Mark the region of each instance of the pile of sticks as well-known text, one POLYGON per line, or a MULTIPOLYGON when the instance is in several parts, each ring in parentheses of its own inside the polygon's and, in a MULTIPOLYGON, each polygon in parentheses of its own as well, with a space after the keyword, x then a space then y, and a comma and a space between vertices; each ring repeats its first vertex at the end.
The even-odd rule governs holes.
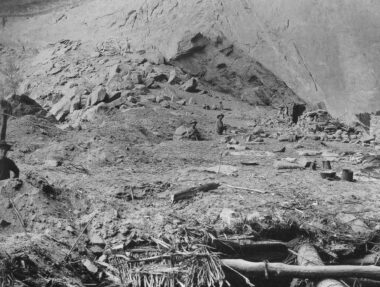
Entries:
POLYGON ((199 233, 186 228, 182 233, 178 233, 171 241, 154 239, 155 246, 129 250, 123 247, 121 251, 125 255, 113 257, 119 259, 110 261, 114 268, 113 275, 120 278, 120 282, 136 287, 145 286, 173 286, 178 284, 182 286, 197 286, 201 281, 210 287, 223 281, 228 282, 229 278, 228 273, 232 272, 243 278, 247 285, 255 286, 250 280, 278 280, 282 278, 293 281, 290 286, 298 286, 304 281, 310 282, 316 287, 336 287, 349 286, 354 282, 358 282, 364 286, 380 286, 380 267, 376 266, 378 257, 373 255, 367 256, 361 260, 351 260, 342 263, 345 265, 325 265, 315 248, 309 243, 302 244, 297 252, 290 250, 286 243, 279 241, 255 241, 251 239, 238 240, 217 238, 205 232, 199 233), (297 256, 297 265, 286 264, 282 262, 289 262, 289 255, 297 256))

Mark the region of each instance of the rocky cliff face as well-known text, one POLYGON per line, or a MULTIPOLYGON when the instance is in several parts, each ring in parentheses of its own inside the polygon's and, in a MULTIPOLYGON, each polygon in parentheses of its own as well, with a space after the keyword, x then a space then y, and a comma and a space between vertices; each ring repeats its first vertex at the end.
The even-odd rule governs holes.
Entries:
MULTIPOLYGON (((331 2, 320 0, 277 0, 268 2, 264 0, 150 0, 146 1, 128 0, 115 0, 109 1, 91 0, 75 6, 73 1, 63 9, 57 9, 53 12, 33 17, 4 17, 0 38, 2 42, 14 43, 21 42, 27 45, 39 46, 62 39, 82 40, 91 49, 106 40, 113 39, 133 50, 151 50, 161 53, 167 61, 175 61, 183 48, 181 44, 185 38, 196 36, 199 32, 208 39, 222 38, 251 59, 252 63, 259 62, 265 70, 270 71, 294 91, 301 98, 311 103, 325 102, 334 115, 350 119, 355 113, 380 109, 380 97, 378 92, 380 30, 380 2, 371 0, 339 0, 331 2)), ((192 61, 192 66, 199 65, 201 60, 205 78, 214 81, 215 77, 210 75, 222 76, 223 71, 212 71, 213 60, 207 60, 202 56, 192 61)), ((226 69, 234 70, 239 64, 233 61, 224 63, 226 69)), ((230 75, 226 78, 229 86, 230 75)), ((180 65, 185 65, 182 59, 180 65)), ((190 67, 187 60, 186 67, 190 67)))

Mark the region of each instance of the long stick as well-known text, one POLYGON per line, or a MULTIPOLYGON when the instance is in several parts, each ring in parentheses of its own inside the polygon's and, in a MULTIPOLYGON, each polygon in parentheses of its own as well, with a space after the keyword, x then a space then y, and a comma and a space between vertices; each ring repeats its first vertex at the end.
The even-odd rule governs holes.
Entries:
POLYGON ((225 186, 230 188, 239 189, 243 190, 252 191, 264 194, 268 192, 265 191, 256 189, 241 187, 234 186, 226 184, 224 184, 225 186))
POLYGON ((18 210, 13 200, 11 199, 9 199, 15 212, 18 219, 24 231, 26 236, 29 236, 26 229, 23 218, 22 219, 21 215, 18 210))
POLYGON ((240 272, 245 272, 264 277, 266 272, 271 277, 289 277, 317 279, 328 278, 352 278, 352 277, 373 279, 380 280, 380 267, 374 266, 354 266, 350 265, 332 266, 303 266, 289 265, 281 263, 259 263, 251 262, 240 259, 222 259, 222 264, 231 268, 235 269, 240 272))
POLYGON ((77 244, 80 238, 83 234, 89 225, 91 221, 92 221, 96 214, 96 212, 89 220, 86 225, 81 232, 72 246, 69 252, 65 257, 63 261, 64 262, 65 262, 77 244))

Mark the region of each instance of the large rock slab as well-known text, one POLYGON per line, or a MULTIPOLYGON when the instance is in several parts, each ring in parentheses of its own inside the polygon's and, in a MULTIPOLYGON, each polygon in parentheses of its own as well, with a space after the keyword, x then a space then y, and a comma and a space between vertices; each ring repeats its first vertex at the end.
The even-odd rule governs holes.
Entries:
POLYGON ((75 92, 72 88, 72 90, 68 90, 68 91, 57 103, 53 105, 49 112, 52 115, 59 121, 63 121, 66 118, 70 111, 72 100, 73 100, 75 96, 75 92))
POLYGON ((101 102, 105 101, 107 97, 107 93, 105 88, 103 86, 99 86, 95 88, 88 97, 86 106, 88 107, 93 106, 101 102))

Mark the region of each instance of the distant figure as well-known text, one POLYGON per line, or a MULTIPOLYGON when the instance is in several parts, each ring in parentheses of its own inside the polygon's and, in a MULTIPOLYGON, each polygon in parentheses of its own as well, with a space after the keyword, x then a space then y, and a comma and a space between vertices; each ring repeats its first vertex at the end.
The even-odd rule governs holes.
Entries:
POLYGON ((201 137, 199 132, 197 128, 196 129, 197 122, 194 120, 190 122, 190 125, 183 125, 177 128, 173 136, 173 140, 184 140, 182 139, 197 140, 195 141, 201 140, 201 137))
POLYGON ((224 110, 223 102, 221 101, 220 101, 218 109, 220 110, 224 110))
POLYGON ((19 170, 15 163, 10 159, 6 157, 8 151, 10 150, 11 146, 5 142, 3 141, 1 142, 0 143, 0 180, 10 179, 10 172, 11 170, 14 174, 14 178, 18 178, 19 176, 19 170))
POLYGON ((219 114, 217 117, 217 133, 218 135, 222 135, 225 130, 226 132, 227 127, 224 125, 223 120, 224 116, 223 114, 219 114))

